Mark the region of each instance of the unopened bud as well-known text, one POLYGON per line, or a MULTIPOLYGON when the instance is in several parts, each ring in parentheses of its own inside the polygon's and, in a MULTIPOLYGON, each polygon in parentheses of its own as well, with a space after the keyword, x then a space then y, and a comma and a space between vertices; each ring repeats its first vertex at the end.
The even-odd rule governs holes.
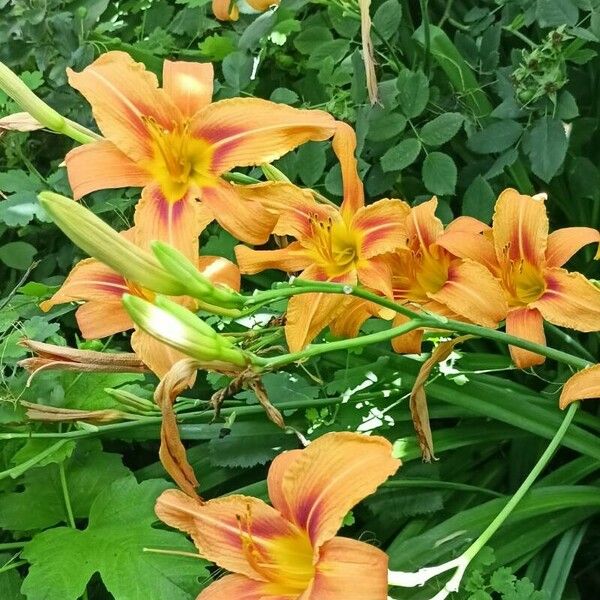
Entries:
POLYGON ((39 196, 40 203, 56 224, 74 243, 88 254, 110 267, 126 279, 154 292, 176 296, 186 294, 186 286, 167 271, 152 254, 143 250, 122 236, 81 204, 69 198, 50 192, 42 192, 39 196))
POLYGON ((281 171, 271 164, 265 163, 261 164, 261 168, 266 178, 271 181, 276 182, 283 182, 290 183, 290 179, 281 171))

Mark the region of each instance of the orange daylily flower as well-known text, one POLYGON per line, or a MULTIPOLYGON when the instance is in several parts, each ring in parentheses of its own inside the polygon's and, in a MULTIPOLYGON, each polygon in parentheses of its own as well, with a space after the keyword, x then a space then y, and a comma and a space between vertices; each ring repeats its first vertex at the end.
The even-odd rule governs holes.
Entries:
MULTIPOLYGON (((215 17, 219 20, 225 21, 229 20, 233 21, 238 20, 240 11, 237 4, 236 0, 212 0, 212 10, 215 17)), ((270 8, 270 7, 279 5, 280 0, 246 0, 246 2, 255 12, 264 12, 270 8)))
POLYGON ((388 587, 387 578, 388 557, 384 552, 364 542, 336 536, 346 514, 397 470, 401 463, 392 457, 392 446, 386 439, 345 432, 333 432, 320 437, 306 448, 283 453, 274 460, 268 474, 269 494, 273 507, 254 497, 232 496, 215 499, 204 503, 177 490, 167 490, 157 499, 156 514, 164 522, 190 534, 203 557, 234 573, 216 581, 200 593, 197 600, 220 600, 227 598, 254 600, 344 600, 351 598, 386 600, 388 587))
POLYGON ((221 175, 233 168, 270 162, 308 140, 325 140, 334 134, 334 119, 324 111, 302 110, 256 98, 234 98, 211 103, 213 84, 213 68, 211 64, 164 61, 163 87, 159 89, 157 78, 125 53, 114 51, 103 55, 79 73, 68 71, 70 84, 82 93, 91 104, 94 116, 105 139, 80 146, 67 154, 66 161, 69 180, 76 200, 95 190, 135 186, 143 187, 141 199, 136 208, 135 218, 136 242, 145 249, 153 239, 168 242, 193 261, 198 254, 198 234, 214 219, 238 238, 251 243, 265 243, 276 221, 257 203, 240 199, 235 190, 221 175))
MULTIPOLYGON (((365 207, 363 187, 358 175, 355 156, 356 140, 354 131, 343 123, 339 125, 332 145, 342 167, 344 199, 340 208, 317 203, 309 194, 291 185, 287 186, 289 208, 283 210, 274 231, 277 235, 291 235, 297 239, 283 249, 258 251, 242 246, 236 247, 236 257, 243 273, 257 273, 270 267, 290 272, 301 271, 300 277, 307 280, 336 282, 352 285, 359 283, 383 295, 392 296, 390 267, 382 256, 405 244, 405 219, 410 207, 400 200, 384 199, 365 207)), ((334 294, 304 294, 292 297, 288 304, 286 336, 291 351, 301 350, 343 310, 349 299, 334 294)), ((266 187, 263 183, 259 191, 262 199, 266 187)), ((281 185, 273 184, 273 189, 281 189, 281 185)))
POLYGON ((559 401, 559 405, 562 410, 575 401, 600 398, 600 364, 597 364, 578 372, 569 379, 563 387, 559 401))
MULTIPOLYGON (((451 253, 482 263, 501 282, 507 302, 506 329, 508 334, 545 345, 543 325, 544 319, 556 325, 587 332, 600 330, 600 290, 579 273, 569 272, 561 267, 583 246, 600 241, 600 231, 585 227, 564 228, 549 234, 549 223, 543 199, 519 194, 515 189, 506 189, 498 198, 491 228, 482 224, 483 234, 450 231, 437 242, 451 253)), ((546 358, 535 353, 511 346, 510 350, 513 361, 517 367, 524 368, 543 363, 546 358)))
MULTIPOLYGON (((140 358, 157 376, 163 376, 178 361, 187 357, 157 340, 135 326, 122 304, 123 294, 132 294, 149 300, 153 297, 153 293, 125 279, 119 274, 99 261, 91 258, 82 260, 74 266, 61 287, 51 298, 40 305, 43 311, 47 311, 56 305, 68 302, 85 302, 76 310, 76 317, 79 328, 84 338, 89 339, 102 338, 134 328, 135 330, 131 337, 131 347, 140 358)), ((199 270, 214 283, 225 285, 237 291, 240 286, 240 276, 238 267, 225 258, 208 256, 197 257, 199 270)), ((131 230, 121 234, 134 239, 135 233, 131 230)), ((191 304, 192 299, 180 298, 183 303, 191 304)))

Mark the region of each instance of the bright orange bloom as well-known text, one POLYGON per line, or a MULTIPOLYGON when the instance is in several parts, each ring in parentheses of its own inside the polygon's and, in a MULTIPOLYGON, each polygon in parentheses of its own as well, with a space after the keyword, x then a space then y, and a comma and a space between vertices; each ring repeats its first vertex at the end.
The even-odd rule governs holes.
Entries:
MULTIPOLYGON (((506 330, 508 334, 545 345, 543 325, 544 319, 556 325, 587 332, 600 330, 600 290, 579 273, 569 272, 561 267, 583 246, 600 240, 600 233, 595 229, 583 227, 564 228, 549 234, 549 224, 544 200, 520 194, 514 189, 507 189, 500 196, 496 204, 492 229, 482 224, 483 234, 470 233, 461 231, 447 233, 437 242, 455 255, 481 262, 501 282, 508 305, 506 320, 506 330)), ((543 363, 543 356, 515 347, 510 347, 512 359, 520 369, 543 363)))
MULTIPOLYGON (((125 279, 112 269, 95 259, 83 259, 76 264, 59 290, 48 300, 41 304, 42 310, 47 311, 56 305, 68 302, 85 302, 76 310, 76 317, 79 328, 84 338, 89 339, 102 338, 134 328, 135 330, 131 337, 131 345, 134 351, 147 366, 159 376, 163 376, 173 364, 186 357, 137 328, 123 306, 122 299, 123 294, 132 294, 148 300, 152 299, 153 293, 125 279)), ((204 256, 197 258, 199 270, 215 284, 220 284, 239 290, 240 278, 238 267, 226 259, 219 257, 204 256)), ((121 234, 131 238, 135 236, 134 232, 130 230, 121 234)), ((191 304, 193 300, 182 298, 181 302, 191 304)))
MULTIPOLYGON (((298 240, 279 250, 256 251, 243 246, 236 247, 236 257, 243 273, 256 273, 269 268, 277 268, 288 272, 302 271, 300 277, 307 280, 336 282, 352 285, 359 283, 377 292, 392 297, 391 270, 382 255, 405 245, 405 219, 410 208, 401 200, 385 199, 364 207, 364 189, 358 177, 356 160, 354 156, 356 145, 355 134, 349 126, 340 123, 332 145, 341 163, 344 188, 344 199, 340 208, 316 202, 309 194, 291 185, 287 186, 288 210, 284 209, 274 230, 276 234, 293 236, 298 240)), ((304 294, 292 297, 288 305, 286 335, 289 347, 293 351, 302 349, 341 312, 349 299, 333 294, 304 294)), ((264 183, 259 192, 264 195, 264 183)))
MULTIPOLYGON (((225 21, 230 20, 234 21, 238 19, 240 11, 238 6, 236 0, 212 0, 212 10, 215 17, 220 20, 225 21)), ((245 0, 249 7, 258 12, 263 12, 274 6, 279 5, 280 0, 245 0)))
POLYGON ((159 89, 157 78, 124 52, 108 52, 78 74, 69 70, 69 82, 86 97, 105 139, 80 146, 67 154, 66 161, 69 179, 75 199, 96 190, 135 186, 144 187, 135 214, 136 243, 145 249, 152 240, 162 240, 174 246, 193 261, 198 255, 198 235, 213 218, 240 239, 253 243, 265 243, 276 221, 257 203, 240 199, 235 190, 221 175, 233 168, 270 162, 308 140, 325 140, 334 133, 334 119, 322 111, 302 110, 256 98, 237 98, 211 103, 213 84, 213 68, 211 64, 164 61, 163 88, 159 89))
POLYGON ((270 468, 268 478, 269 494, 273 507, 253 497, 228 496, 203 503, 177 490, 166 491, 157 499, 156 514, 164 522, 190 534, 203 557, 234 573, 216 581, 201 593, 197 600, 243 599, 248 600, 345 600, 352 598, 383 600, 387 599, 387 554, 363 542, 336 536, 346 514, 397 470, 401 463, 392 457, 391 443, 381 437, 369 437, 349 432, 324 434, 305 449, 286 452, 276 458, 270 468))
POLYGON ((597 364, 574 374, 565 384, 562 390, 559 403, 561 409, 565 408, 573 402, 580 400, 600 398, 600 364, 597 364))

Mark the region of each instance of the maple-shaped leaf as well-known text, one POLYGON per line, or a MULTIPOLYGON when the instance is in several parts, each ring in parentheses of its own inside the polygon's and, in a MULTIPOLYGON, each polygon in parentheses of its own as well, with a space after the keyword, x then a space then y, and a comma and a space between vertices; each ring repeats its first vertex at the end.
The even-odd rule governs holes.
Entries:
POLYGON ((88 526, 83 530, 61 527, 48 530, 36 535, 24 548, 21 556, 31 564, 21 590, 28 600, 76 600, 81 597, 91 577, 97 572, 113 598, 124 600, 148 600, 154 598, 173 600, 193 600, 210 577, 204 562, 200 558, 144 551, 145 548, 181 552, 196 553, 195 547, 180 533, 153 528, 157 520, 154 512, 155 498, 170 485, 164 480, 147 480, 139 484, 132 475, 115 482, 98 495, 91 507, 88 526))

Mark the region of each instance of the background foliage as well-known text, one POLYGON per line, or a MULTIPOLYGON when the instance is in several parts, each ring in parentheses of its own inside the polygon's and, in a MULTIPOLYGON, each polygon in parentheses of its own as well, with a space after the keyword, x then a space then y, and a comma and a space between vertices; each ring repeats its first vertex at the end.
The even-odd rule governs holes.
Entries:
MULTIPOLYGON (((600 3, 595 0, 501 0, 443 1, 373 0, 373 37, 378 65, 380 104, 369 105, 361 54, 359 13, 356 0, 284 0, 278 11, 224 26, 212 18, 208 0, 0 0, 0 59, 21 75, 26 84, 63 114, 91 127, 90 108, 66 82, 65 67, 80 70, 104 50, 125 50, 159 74, 164 57, 216 63, 218 98, 250 94, 297 106, 325 109, 357 127, 361 170, 369 198, 399 197, 418 204, 435 193, 440 199, 439 216, 446 222, 461 213, 489 221, 497 192, 508 186, 527 192, 547 191, 554 226, 600 226, 600 173, 598 169, 600 94, 600 3)), ((80 340, 70 305, 42 314, 37 305, 56 289, 78 254, 41 210, 35 194, 46 188, 70 195, 62 160, 72 143, 47 132, 0 134, 0 350, 3 372, 0 388, 0 530, 0 597, 34 600, 178 598, 194 598, 209 573, 198 559, 138 551, 141 547, 190 551, 192 545, 181 535, 153 526, 153 500, 168 485, 156 457, 159 420, 63 430, 26 423, 18 399, 64 407, 91 409, 122 406, 130 393, 149 399, 156 381, 140 375, 84 375, 45 373, 26 386, 27 376, 14 365, 27 354, 17 343, 22 337, 88 348, 129 348, 125 335, 94 343, 80 340), (38 438, 17 437, 32 431, 52 434, 38 438)), ((439 463, 421 465, 405 397, 421 364, 413 357, 395 356, 387 346, 324 355, 294 370, 264 377, 272 401, 284 411, 288 424, 309 433, 348 428, 373 429, 395 441, 406 463, 398 476, 354 512, 344 533, 375 542, 388 550, 393 568, 411 570, 458 554, 498 511, 503 497, 515 490, 560 422, 556 393, 569 374, 551 363, 530 373, 515 372, 501 347, 475 340, 444 364, 427 388, 439 463)), ((553 466, 479 558, 458 598, 521 600, 585 599, 599 596, 597 515, 600 418, 593 404, 578 415, 553 466)), ((183 423, 180 429, 207 496, 242 490, 264 496, 266 464, 280 449, 295 447, 298 440, 268 423, 252 396, 243 392, 227 403, 221 421, 214 423, 205 401, 224 383, 220 376, 202 377, 188 397, 204 413, 183 423)), ((337 199, 341 194, 340 172, 326 143, 310 143, 276 163, 292 179, 337 199)), ((127 227, 136 198, 135 192, 98 192, 85 202, 120 230, 127 227)), ((587 334, 584 341, 549 327, 548 342, 592 360, 598 356, 598 334, 587 334)), ((204 252, 232 257, 233 238, 212 225, 202 238, 204 252)), ((573 260, 572 268, 598 278, 589 248, 573 260)), ((398 598, 430 598, 441 582, 422 589, 401 591, 398 598)), ((266 273, 247 279, 247 287, 269 287, 278 275, 266 273)), ((0 91, 0 117, 17 109, 0 91)))

